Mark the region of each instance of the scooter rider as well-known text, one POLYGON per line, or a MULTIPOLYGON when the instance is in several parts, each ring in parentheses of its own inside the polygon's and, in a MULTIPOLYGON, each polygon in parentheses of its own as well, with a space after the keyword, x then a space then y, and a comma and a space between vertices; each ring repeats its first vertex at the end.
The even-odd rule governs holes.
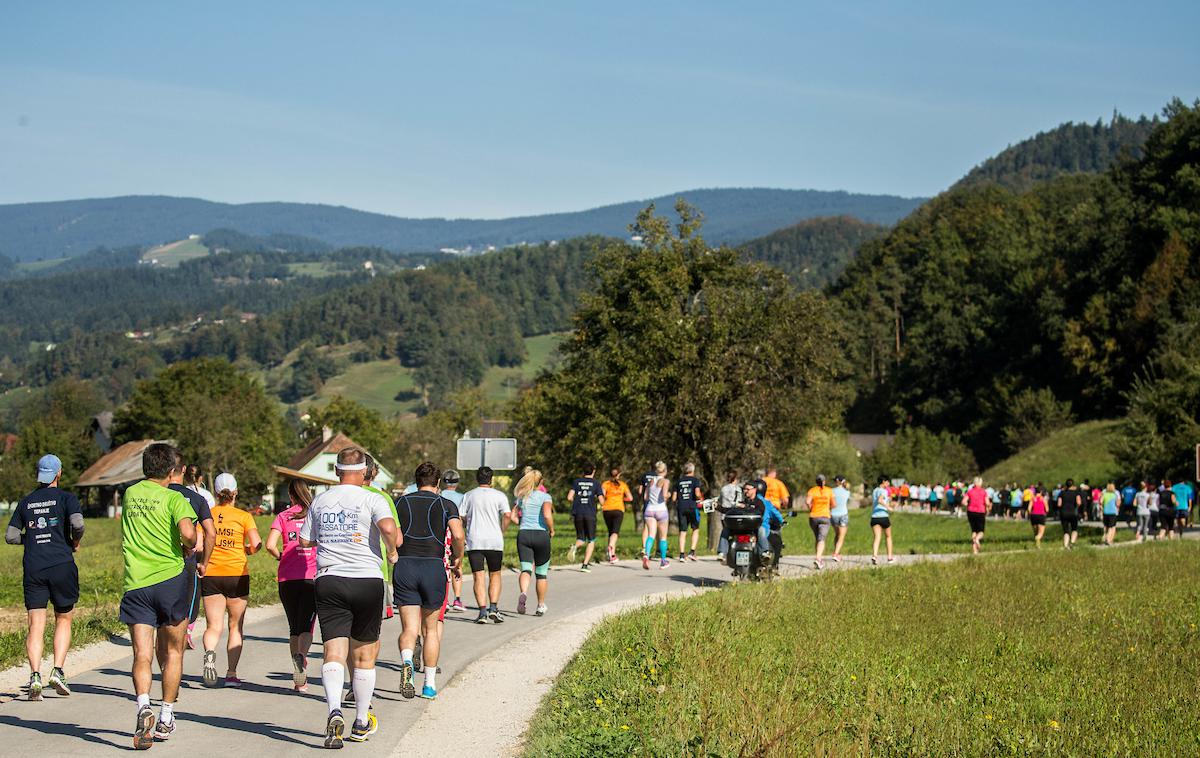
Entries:
POLYGON ((755 481, 749 481, 743 484, 743 500, 731 513, 743 512, 760 516, 762 520, 762 524, 759 530, 757 547, 760 554, 770 552, 770 546, 769 537, 772 530, 779 530, 782 526, 783 520, 781 512, 762 495, 758 493, 758 489, 755 481))

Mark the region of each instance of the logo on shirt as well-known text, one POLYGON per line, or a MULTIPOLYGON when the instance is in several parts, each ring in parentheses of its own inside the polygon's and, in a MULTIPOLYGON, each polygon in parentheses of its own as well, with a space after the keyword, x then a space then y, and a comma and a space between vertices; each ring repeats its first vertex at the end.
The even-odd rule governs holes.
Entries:
POLYGON ((39 517, 37 520, 37 528, 42 529, 46 528, 47 522, 44 517, 39 517))

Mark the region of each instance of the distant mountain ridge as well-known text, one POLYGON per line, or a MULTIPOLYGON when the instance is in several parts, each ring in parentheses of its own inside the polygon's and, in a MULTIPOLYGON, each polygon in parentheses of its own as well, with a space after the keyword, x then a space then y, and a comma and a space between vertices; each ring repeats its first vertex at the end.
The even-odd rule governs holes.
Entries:
POLYGON ((271 202, 233 205, 192 198, 161 196, 136 196, 0 205, 0 253, 18 262, 77 256, 99 247, 116 248, 140 245, 159 245, 217 229, 227 229, 258 237, 280 234, 310 237, 335 247, 374 245, 398 252, 432 251, 445 247, 461 248, 559 240, 592 234, 624 236, 637 211, 652 201, 665 211, 681 196, 706 213, 705 238, 714 243, 740 243, 812 217, 847 215, 870 223, 893 224, 921 204, 925 199, 831 191, 746 188, 690 190, 648 200, 631 201, 581 211, 491 220, 474 219, 404 218, 329 205, 271 202))

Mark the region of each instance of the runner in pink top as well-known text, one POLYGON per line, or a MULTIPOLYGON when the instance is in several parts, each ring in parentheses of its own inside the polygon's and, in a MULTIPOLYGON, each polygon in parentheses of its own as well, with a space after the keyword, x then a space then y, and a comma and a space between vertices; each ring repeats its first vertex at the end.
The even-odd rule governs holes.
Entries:
POLYGON ((972 546, 972 552, 976 554, 980 552, 980 545, 986 525, 986 516, 989 499, 986 491, 982 485, 982 478, 976 477, 971 488, 966 492, 967 510, 967 515, 971 530, 972 546))
POLYGON ((279 596, 288 620, 294 689, 299 692, 307 691, 307 658, 312 639, 316 613, 314 580, 316 575, 316 549, 299 546, 298 535, 307 517, 311 494, 303 482, 294 480, 288 485, 292 506, 279 514, 272 523, 265 549, 279 562, 277 575, 279 596))
POLYGON ((1034 533, 1036 546, 1040 548, 1042 539, 1046 528, 1047 512, 1047 505, 1045 493, 1042 489, 1035 489, 1034 495, 1030 507, 1030 520, 1034 533))

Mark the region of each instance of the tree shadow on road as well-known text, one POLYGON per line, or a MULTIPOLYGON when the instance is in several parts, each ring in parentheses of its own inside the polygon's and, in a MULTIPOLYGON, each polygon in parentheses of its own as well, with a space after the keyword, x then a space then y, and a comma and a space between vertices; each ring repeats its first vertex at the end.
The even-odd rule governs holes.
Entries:
POLYGON ((42 721, 6 715, 0 715, 0 725, 25 728, 41 734, 51 734, 65 736, 92 743, 120 749, 133 750, 133 746, 129 742, 133 732, 118 731, 110 729, 90 728, 78 725, 58 722, 42 721), (99 735, 114 735, 126 740, 126 745, 102 737, 99 735))

